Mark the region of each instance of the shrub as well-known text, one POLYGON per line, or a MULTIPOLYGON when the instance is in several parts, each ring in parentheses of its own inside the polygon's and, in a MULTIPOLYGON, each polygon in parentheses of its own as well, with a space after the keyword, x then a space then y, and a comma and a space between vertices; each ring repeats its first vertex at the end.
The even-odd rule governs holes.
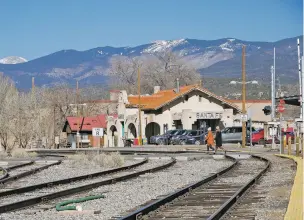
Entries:
POLYGON ((124 158, 118 153, 113 153, 109 154, 101 153, 103 154, 96 155, 93 159, 94 164, 104 167, 118 167, 123 165, 124 163, 124 158))
POLYGON ((118 167, 119 166, 123 166, 125 161, 124 162, 124 157, 118 152, 113 152, 115 153, 111 153, 112 158, 114 163, 114 166, 118 167))

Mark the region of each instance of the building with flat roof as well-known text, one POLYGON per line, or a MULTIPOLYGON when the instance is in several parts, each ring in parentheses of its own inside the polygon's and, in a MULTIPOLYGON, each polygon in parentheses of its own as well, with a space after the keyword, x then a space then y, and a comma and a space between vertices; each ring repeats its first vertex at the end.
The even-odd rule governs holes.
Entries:
MULTIPOLYGON (((264 123, 270 121, 271 119, 271 115, 265 115, 263 111, 263 108, 268 105, 271 105, 271 100, 246 100, 245 106, 246 112, 247 110, 248 117, 251 117, 253 127, 258 128, 262 128, 264 127, 264 123)), ((242 100, 226 100, 236 105, 241 109, 242 109, 242 100)), ((241 126, 242 124, 241 118, 239 118, 235 117, 234 125, 238 125, 241 126)))

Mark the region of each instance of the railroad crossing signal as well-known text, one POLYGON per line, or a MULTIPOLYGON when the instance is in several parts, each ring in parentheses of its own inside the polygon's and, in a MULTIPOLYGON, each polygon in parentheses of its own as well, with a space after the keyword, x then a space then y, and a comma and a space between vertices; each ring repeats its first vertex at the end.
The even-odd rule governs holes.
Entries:
POLYGON ((272 111, 272 110, 271 106, 265 106, 264 109, 262 109, 265 115, 270 115, 272 111))
POLYGON ((284 108, 285 101, 281 99, 277 107, 277 111, 281 113, 283 113, 285 110, 285 106, 284 108))

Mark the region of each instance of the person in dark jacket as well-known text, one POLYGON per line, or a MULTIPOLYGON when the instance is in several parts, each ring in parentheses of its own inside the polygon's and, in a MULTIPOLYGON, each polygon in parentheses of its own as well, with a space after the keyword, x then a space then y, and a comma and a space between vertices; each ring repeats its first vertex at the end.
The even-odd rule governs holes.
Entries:
POLYGON ((222 149, 224 152, 225 150, 222 146, 222 134, 218 125, 216 128, 216 136, 215 138, 216 146, 214 154, 215 154, 218 148, 222 149))

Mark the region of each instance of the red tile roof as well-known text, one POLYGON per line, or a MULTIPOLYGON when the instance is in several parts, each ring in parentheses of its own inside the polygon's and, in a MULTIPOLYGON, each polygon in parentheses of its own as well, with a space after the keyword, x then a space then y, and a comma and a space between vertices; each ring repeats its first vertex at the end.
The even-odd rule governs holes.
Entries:
MULTIPOLYGON (((81 128, 80 132, 81 131, 92 131, 92 128, 106 128, 107 126, 106 117, 108 116, 105 114, 100 114, 102 115, 95 116, 81 117, 77 117, 71 116, 67 117, 67 121, 72 131, 75 132, 79 129, 81 128)), ((115 116, 117 115, 113 115, 111 116, 115 116)))
MULTIPOLYGON (((184 86, 180 87, 180 90, 178 94, 174 89, 164 90, 162 90, 156 93, 149 96, 141 96, 140 99, 140 103, 143 107, 141 108, 144 110, 156 110, 160 108, 166 104, 171 102, 182 96, 187 94, 191 92, 192 91, 197 90, 202 92, 214 98, 219 100, 236 109, 239 110, 239 108, 235 105, 228 101, 218 96, 204 88, 200 87, 201 86, 196 84, 194 85, 193 85, 184 86)), ((135 106, 139 104, 139 100, 138 96, 128 96, 129 106, 135 106)))

